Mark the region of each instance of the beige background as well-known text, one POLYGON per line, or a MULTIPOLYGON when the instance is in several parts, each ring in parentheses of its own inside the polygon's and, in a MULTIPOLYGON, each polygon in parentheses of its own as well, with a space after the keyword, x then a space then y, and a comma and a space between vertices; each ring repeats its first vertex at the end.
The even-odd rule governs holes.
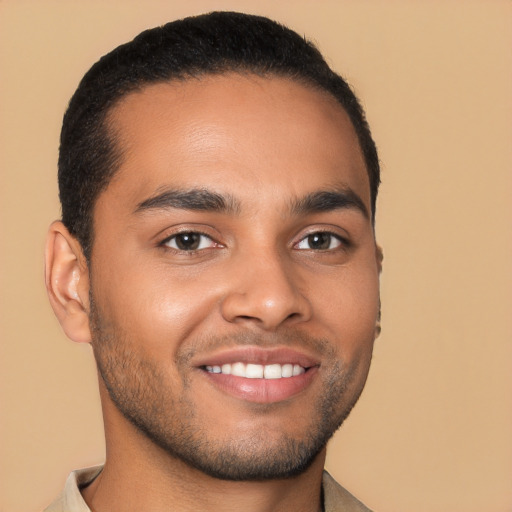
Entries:
POLYGON ((0 512, 39 511, 59 492, 70 469, 102 462, 104 442, 91 351, 66 340, 49 308, 43 287, 42 252, 47 224, 59 215, 56 184, 57 147, 62 113, 81 76, 100 55, 147 28, 181 16, 216 9, 234 9, 269 15, 314 38, 333 65, 353 84, 365 104, 384 166, 376 233, 386 252, 383 279, 383 333, 377 344, 370 380, 358 406, 331 444, 328 467, 350 490, 378 512, 512 512, 512 258, 511 222, 512 8, 511 1, 270 1, 49 1, 0 0, 0 217, 1 221, 0 470, 0 512))

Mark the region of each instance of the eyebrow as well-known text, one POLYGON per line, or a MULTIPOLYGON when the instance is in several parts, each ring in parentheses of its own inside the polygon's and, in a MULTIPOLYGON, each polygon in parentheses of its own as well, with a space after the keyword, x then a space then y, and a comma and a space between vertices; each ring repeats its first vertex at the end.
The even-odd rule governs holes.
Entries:
POLYGON ((292 211, 296 214, 304 214, 325 212, 342 209, 353 209, 358 210, 363 214, 365 218, 369 219, 369 212, 363 200, 350 188, 339 189, 323 191, 318 191, 308 194, 292 203, 292 211))
MULTIPOLYGON (((135 213, 154 210, 177 209, 196 211, 205 211, 229 214, 238 214, 241 210, 241 206, 238 200, 230 195, 224 195, 205 189, 167 189, 140 202, 135 209, 135 213)), ((369 212, 361 198, 350 188, 316 191, 298 199, 292 200, 290 208, 291 214, 300 215, 332 211, 342 209, 354 209, 360 211, 365 218, 369 218, 369 212)))
POLYGON ((196 211, 209 211, 223 213, 236 213, 240 211, 240 206, 237 200, 233 197, 229 195, 222 195, 215 192, 204 189, 192 189, 188 190, 178 189, 168 189, 139 203, 135 209, 135 213, 153 210, 173 208, 196 211))

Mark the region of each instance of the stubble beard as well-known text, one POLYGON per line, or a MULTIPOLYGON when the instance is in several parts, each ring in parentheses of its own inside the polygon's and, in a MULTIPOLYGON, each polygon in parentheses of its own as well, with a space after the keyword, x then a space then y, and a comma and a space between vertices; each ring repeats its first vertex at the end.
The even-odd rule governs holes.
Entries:
MULTIPOLYGON (((334 349, 324 341, 307 339, 306 343, 312 344, 322 352, 326 361, 334 361, 324 373, 322 393, 317 399, 309 425, 299 439, 283 431, 254 430, 249 433, 218 440, 185 395, 174 397, 163 369, 150 359, 141 357, 136 340, 129 340, 128 336, 105 322, 92 296, 90 322, 93 337, 92 344, 98 370, 113 403, 125 418, 150 440, 172 457, 205 474, 218 479, 236 481, 258 481, 289 478, 299 475, 311 465, 349 414, 361 394, 365 379, 354 389, 353 382, 358 371, 358 363, 346 369, 336 357, 334 349)), ((272 414, 273 404, 254 404, 260 407, 262 414, 272 414)), ((207 341, 222 344, 225 340, 207 341)), ((185 377, 183 382, 185 389, 188 383, 185 377)), ((181 357, 184 362, 189 355, 181 357)))

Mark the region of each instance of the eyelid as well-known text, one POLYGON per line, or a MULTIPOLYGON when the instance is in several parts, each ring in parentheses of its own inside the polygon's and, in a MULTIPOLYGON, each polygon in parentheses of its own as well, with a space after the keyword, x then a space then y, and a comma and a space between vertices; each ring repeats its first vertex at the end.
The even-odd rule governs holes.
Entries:
POLYGON ((165 250, 173 251, 181 253, 190 253, 199 252, 208 249, 208 248, 223 247, 223 244, 218 241, 217 238, 200 227, 188 225, 190 226, 185 226, 175 227, 172 231, 168 229, 163 232, 167 234, 157 244, 157 246, 165 250), (211 240, 211 245, 207 247, 195 249, 185 250, 169 246, 169 242, 179 236, 186 234, 196 234, 211 240))
POLYGON ((293 248, 297 248, 299 250, 308 250, 315 251, 315 249, 302 249, 298 248, 298 245, 309 237, 316 234, 325 234, 329 235, 339 241, 339 246, 332 248, 322 250, 325 252, 338 250, 340 247, 346 249, 351 248, 352 244, 348 236, 345 236, 336 231, 333 227, 316 227, 312 228, 305 233, 301 234, 299 239, 293 243, 293 248))
POLYGON ((170 236, 162 242, 162 246, 163 245, 177 251, 184 252, 191 252, 203 250, 216 245, 216 242, 208 235, 202 233, 196 232, 189 232, 185 231, 185 232, 178 233, 170 236), (185 235, 186 234, 192 234, 199 235, 200 238, 207 238, 210 242, 208 247, 201 247, 202 243, 200 241, 200 245, 198 248, 194 249, 185 250, 178 247, 172 247, 170 244, 171 242, 181 235, 185 235))

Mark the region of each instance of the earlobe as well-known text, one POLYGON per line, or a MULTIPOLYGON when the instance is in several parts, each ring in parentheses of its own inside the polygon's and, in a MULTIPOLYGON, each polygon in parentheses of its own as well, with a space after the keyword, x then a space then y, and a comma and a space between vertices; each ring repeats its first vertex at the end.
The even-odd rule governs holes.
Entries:
POLYGON ((381 326, 381 309, 380 300, 379 302, 379 308, 375 325, 375 328, 374 333, 375 339, 379 337, 380 334, 382 329, 381 326))
POLYGON ((377 243, 375 247, 376 253, 377 267, 380 274, 382 270, 383 257, 384 259, 383 251, 382 247, 379 245, 377 243))
MULTIPOLYGON (((376 255, 377 267, 379 274, 382 272, 382 265, 384 256, 383 255, 383 250, 380 245, 376 244, 376 255)), ((381 304, 379 298, 379 305, 377 317, 375 327, 375 338, 378 338, 381 332, 381 304)))
POLYGON ((86 261, 79 243, 69 232, 62 222, 56 221, 50 227, 47 238, 45 256, 45 283, 51 305, 66 335, 75 342, 89 343, 91 339, 89 324, 89 275, 86 261))

